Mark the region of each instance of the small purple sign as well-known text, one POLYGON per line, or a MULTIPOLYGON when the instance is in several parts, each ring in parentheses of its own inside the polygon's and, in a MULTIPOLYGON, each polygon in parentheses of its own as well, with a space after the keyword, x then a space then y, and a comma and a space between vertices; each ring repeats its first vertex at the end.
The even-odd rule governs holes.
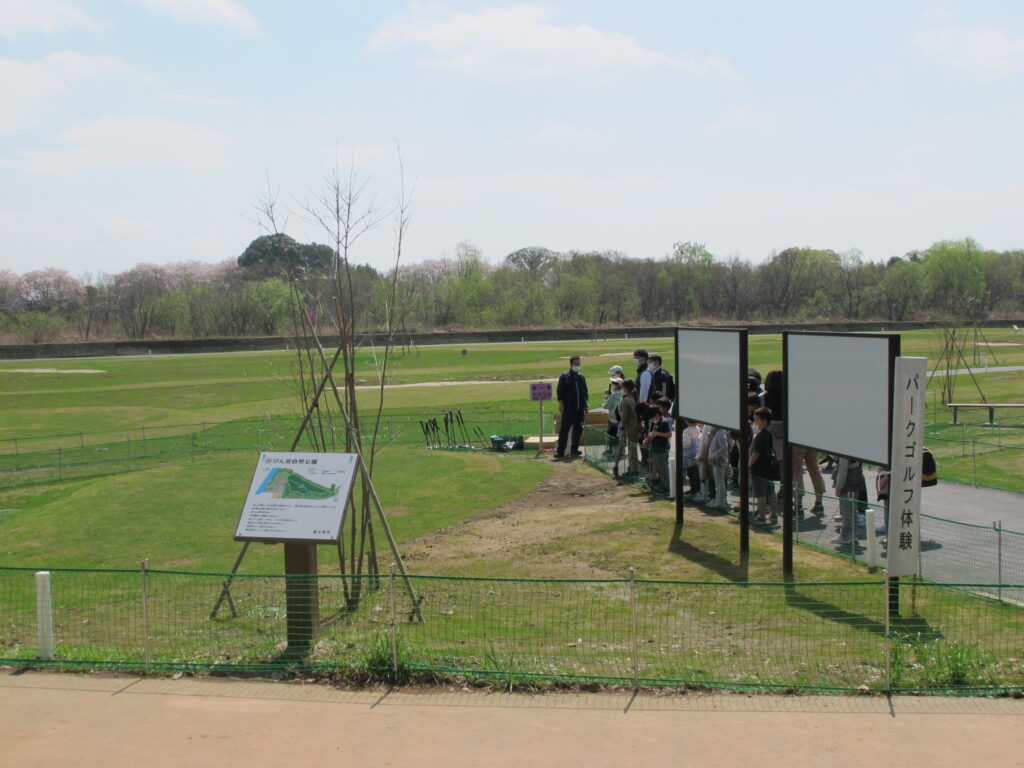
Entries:
POLYGON ((552 394, 552 384, 549 382, 541 382, 537 383, 531 383, 530 388, 530 397, 531 401, 549 401, 553 399, 552 394))

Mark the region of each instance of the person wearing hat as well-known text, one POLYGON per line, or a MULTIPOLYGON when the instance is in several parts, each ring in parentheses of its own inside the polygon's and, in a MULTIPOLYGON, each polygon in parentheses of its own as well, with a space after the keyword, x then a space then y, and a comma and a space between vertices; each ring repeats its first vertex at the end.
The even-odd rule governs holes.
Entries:
POLYGON ((609 386, 604 390, 605 399, 602 405, 608 412, 608 421, 606 443, 604 454, 604 459, 611 459, 615 454, 615 448, 619 435, 619 414, 618 409, 623 395, 621 386, 623 379, 623 370, 621 366, 615 365, 609 369, 609 386))

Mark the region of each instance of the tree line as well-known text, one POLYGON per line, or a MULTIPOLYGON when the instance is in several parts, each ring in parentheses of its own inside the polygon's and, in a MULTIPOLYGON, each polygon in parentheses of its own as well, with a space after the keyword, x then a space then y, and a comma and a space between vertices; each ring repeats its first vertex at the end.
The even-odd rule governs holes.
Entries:
MULTIPOLYGON (((947 319, 957 322, 1020 316, 1024 308, 1024 250, 993 252, 968 239, 939 242, 884 263, 865 261, 859 252, 797 247, 784 249, 758 265, 737 257, 717 258, 702 243, 680 242, 664 258, 631 258, 619 252, 558 252, 540 247, 521 248, 493 264, 471 243, 459 243, 451 256, 399 267, 397 277, 362 264, 347 271, 363 330, 377 329, 387 315, 389 302, 396 304, 392 318, 404 331, 458 328, 588 327, 706 322, 947 319)), ((338 287, 330 274, 339 255, 330 246, 298 243, 285 234, 271 234, 253 240, 239 257, 216 264, 141 264, 122 273, 74 277, 64 270, 0 271, 0 330, 8 341, 35 343, 59 339, 244 337, 293 334, 297 311, 331 331, 329 306, 338 287)))

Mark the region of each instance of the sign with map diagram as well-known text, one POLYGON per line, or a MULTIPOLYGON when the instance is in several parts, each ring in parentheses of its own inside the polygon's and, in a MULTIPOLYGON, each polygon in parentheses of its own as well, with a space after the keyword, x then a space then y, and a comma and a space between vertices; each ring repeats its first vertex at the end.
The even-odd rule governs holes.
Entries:
POLYGON ((358 454, 266 452, 260 456, 235 534, 236 541, 328 543, 337 543, 358 466, 358 454))

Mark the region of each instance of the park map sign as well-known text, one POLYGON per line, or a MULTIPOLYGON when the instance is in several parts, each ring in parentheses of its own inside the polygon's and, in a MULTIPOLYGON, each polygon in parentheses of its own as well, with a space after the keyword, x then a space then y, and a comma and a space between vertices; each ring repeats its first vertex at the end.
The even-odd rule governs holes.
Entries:
POLYGON ((265 452, 260 455, 234 539, 240 541, 334 543, 338 541, 345 511, 358 466, 358 456, 354 454, 320 453, 283 453, 265 452))

